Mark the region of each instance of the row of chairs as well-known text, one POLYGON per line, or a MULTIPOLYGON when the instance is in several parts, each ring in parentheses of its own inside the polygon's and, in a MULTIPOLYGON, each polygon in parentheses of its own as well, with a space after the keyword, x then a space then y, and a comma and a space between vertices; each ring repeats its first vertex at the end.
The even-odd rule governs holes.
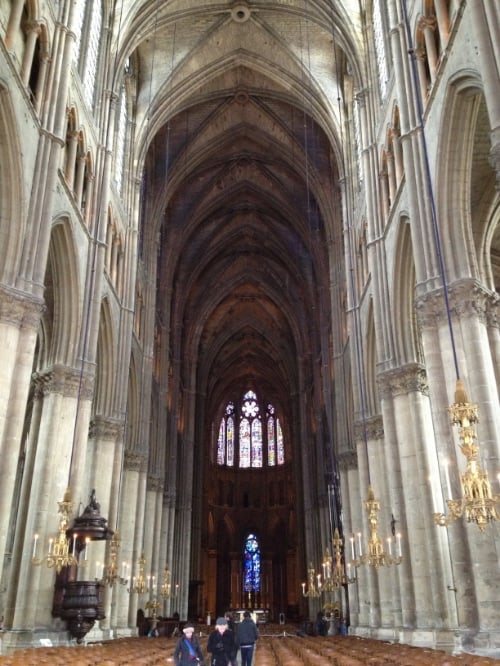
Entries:
MULTIPOLYGON (((487 666, 500 664, 500 660, 464 654, 453 656, 441 651, 400 644, 393 644, 373 639, 351 636, 339 637, 317 637, 299 636, 288 631, 272 632, 272 628, 262 633, 256 647, 255 666, 360 666, 487 666)), ((45 664, 52 666, 155 666, 159 664, 173 664, 173 653, 178 638, 157 638, 131 637, 82 646, 61 647, 45 647, 21 649, 8 656, 0 656, 0 666, 39 666, 45 664)), ((202 648, 205 655, 207 635, 201 637, 202 648)))

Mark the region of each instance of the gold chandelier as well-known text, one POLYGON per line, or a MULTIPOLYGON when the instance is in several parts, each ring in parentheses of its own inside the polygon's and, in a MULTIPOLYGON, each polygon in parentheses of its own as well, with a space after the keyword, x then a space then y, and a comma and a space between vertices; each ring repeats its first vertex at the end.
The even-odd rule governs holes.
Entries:
POLYGON ((37 566, 44 563, 50 568, 54 568, 59 574, 63 567, 74 566, 78 566, 78 558, 76 554, 77 535, 75 533, 71 542, 67 537, 66 532, 69 526, 69 521, 72 513, 73 507, 70 488, 68 487, 65 493, 62 501, 58 502, 59 507, 58 512, 60 517, 59 522, 58 537, 49 539, 48 552, 41 558, 37 558, 37 550, 38 534, 34 534, 34 545, 33 550, 32 563, 37 566))
POLYGON ((368 517, 370 528, 370 535, 368 539, 366 552, 364 551, 361 532, 357 534, 357 553, 354 536, 351 537, 351 546, 352 564, 356 567, 363 565, 368 565, 373 567, 377 570, 382 566, 399 565, 402 561, 401 534, 397 534, 393 533, 392 536, 387 538, 388 550, 385 550, 383 542, 378 533, 378 513, 380 509, 380 501, 375 498, 374 492, 371 486, 368 487, 368 497, 364 504, 368 517))
POLYGON ((342 554, 343 540, 340 536, 338 529, 336 527, 332 538, 333 554, 333 558, 328 547, 326 548, 323 563, 323 583, 321 588, 323 592, 329 592, 339 588, 345 585, 353 583, 356 580, 350 576, 351 565, 347 563, 347 575, 342 562, 342 554))
POLYGON ((350 576, 351 563, 347 564, 347 575, 344 569, 342 558, 343 540, 340 536, 338 528, 335 528, 332 538, 333 557, 328 546, 325 550, 322 564, 323 578, 323 582, 321 579, 321 574, 317 574, 311 562, 308 568, 308 581, 307 588, 305 582, 302 583, 302 593, 304 597, 319 598, 322 593, 331 592, 345 585, 355 582, 355 578, 350 576))
POLYGON ((132 585, 128 592, 138 594, 143 594, 147 592, 149 587, 147 584, 145 574, 145 564, 146 562, 145 557, 143 552, 139 560, 139 574, 137 577, 133 577, 132 581, 132 585))
POLYGON ((165 565, 163 576, 163 582, 162 580, 161 590, 160 594, 164 600, 170 598, 171 594, 171 573, 169 569, 168 565, 165 565))
POLYGON ((308 568, 308 585, 306 589, 306 582, 302 582, 302 593, 304 597, 315 598, 320 597, 321 593, 321 574, 316 574, 314 566, 311 561, 308 568))
POLYGON ((479 447, 477 443, 477 434, 474 426, 478 421, 478 404, 469 402, 462 381, 458 378, 455 393, 455 401, 448 409, 450 416, 451 423, 459 427, 460 448, 467 461, 465 471, 460 475, 462 492, 462 498, 445 500, 451 513, 435 513, 434 518, 436 523, 441 526, 446 526, 456 519, 464 516, 467 522, 475 523, 482 533, 489 523, 500 520, 500 516, 495 507, 500 501, 500 495, 492 493, 491 486, 487 473, 481 466, 478 460, 479 447))

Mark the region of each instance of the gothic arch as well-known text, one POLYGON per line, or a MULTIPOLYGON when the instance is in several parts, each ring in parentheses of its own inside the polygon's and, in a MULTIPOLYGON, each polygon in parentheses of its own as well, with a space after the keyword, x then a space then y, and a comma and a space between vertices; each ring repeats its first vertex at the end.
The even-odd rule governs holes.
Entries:
POLYGON ((94 415, 98 415, 111 416, 113 412, 113 403, 115 383, 115 347, 113 325, 109 302, 105 298, 101 305, 101 314, 99 322, 99 331, 97 345, 97 356, 94 399, 93 403, 94 415))
POLYGON ((399 223, 397 246, 395 252, 395 262, 393 268, 393 278, 391 282, 393 286, 392 302, 394 303, 393 316, 393 327, 397 357, 396 361, 398 365, 410 363, 421 360, 421 349, 416 325, 415 304, 415 294, 416 276, 409 220, 406 216, 401 216, 399 223))
POLYGON ((24 199, 21 187, 23 180, 21 159, 22 151, 17 140, 18 132, 16 117, 8 89, 0 82, 0 282, 12 285, 17 274, 25 228, 23 203, 24 199))
POLYGON ((78 262, 78 256, 69 223, 68 218, 60 218, 54 223, 51 235, 45 281, 45 298, 48 310, 52 315, 52 336, 50 344, 49 363, 74 366, 78 365, 80 327, 81 323, 81 301, 79 285, 78 262))
POLYGON ((470 278, 481 280, 491 288, 492 282, 491 262, 487 252, 488 240, 495 238, 494 226, 499 218, 493 213, 498 204, 498 194, 496 190, 495 174, 489 162, 490 140, 490 127, 485 102, 480 83, 474 73, 462 72, 460 76, 450 82, 448 100, 443 116, 440 146, 438 152, 440 156, 436 171, 438 175, 435 193, 445 192, 445 196, 439 199, 438 217, 440 221, 444 252, 448 252, 449 267, 448 280, 452 281, 461 278, 470 278), (456 141, 457 136, 461 137, 461 141, 456 141))

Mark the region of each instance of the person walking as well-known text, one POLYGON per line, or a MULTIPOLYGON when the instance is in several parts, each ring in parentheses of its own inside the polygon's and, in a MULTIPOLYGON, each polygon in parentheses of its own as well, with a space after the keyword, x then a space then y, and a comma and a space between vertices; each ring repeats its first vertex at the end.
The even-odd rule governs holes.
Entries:
POLYGON ((205 666, 205 661, 198 638, 194 634, 194 627, 188 623, 183 629, 183 635, 179 640, 174 651, 174 658, 175 666, 205 666))
POLYGON ((249 611, 244 611, 243 616, 243 620, 237 625, 237 640, 240 647, 241 657, 241 666, 252 666, 253 655, 255 644, 260 635, 256 624, 252 618, 249 611))
POLYGON ((211 661, 211 666, 236 666, 237 645, 235 635, 228 627, 227 619, 224 617, 219 617, 216 621, 215 629, 210 634, 207 645, 207 651, 212 654, 211 661))

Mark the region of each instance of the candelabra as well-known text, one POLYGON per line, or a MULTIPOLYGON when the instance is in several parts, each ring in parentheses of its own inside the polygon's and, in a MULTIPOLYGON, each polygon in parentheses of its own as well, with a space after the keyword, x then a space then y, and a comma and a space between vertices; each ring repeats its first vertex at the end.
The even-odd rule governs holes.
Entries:
POLYGON ((306 584, 304 581, 302 584, 302 593, 304 597, 316 598, 320 597, 321 593, 321 574, 316 575, 314 567, 311 562, 308 568, 308 587, 306 590, 306 584))
POLYGON ((161 605, 161 603, 155 598, 154 598, 150 600, 145 604, 145 608, 152 611, 152 613, 151 617, 155 620, 157 616, 157 612, 161 605))
POLYGON ((356 556, 356 550, 354 536, 351 539, 351 546, 352 564, 356 567, 366 564, 377 569, 381 566, 399 565, 402 561, 401 536, 399 533, 392 536, 387 539, 388 551, 385 551, 383 543, 378 534, 378 513, 380 509, 380 502, 375 497, 373 489, 369 485, 368 492, 368 498, 364 503, 368 516, 370 527, 367 552, 363 552, 361 533, 358 533, 358 553, 356 556))
POLYGON ((334 555, 333 558, 328 547, 326 548, 323 563, 323 581, 321 588, 321 592, 330 592, 344 585, 353 583, 356 579, 351 577, 351 563, 346 564, 347 571, 347 575, 344 569, 342 562, 342 556, 343 540, 340 536, 338 529, 336 527, 332 539, 333 551, 334 555))
POLYGON ((115 531, 110 542, 110 547, 109 560, 107 564, 103 564, 103 569, 102 582, 110 587, 118 583, 122 585, 128 585, 127 565, 124 561, 122 564, 122 569, 120 574, 118 570, 118 557, 121 544, 118 531, 115 531))
POLYGON ((144 573, 146 560, 143 552, 139 560, 139 573, 138 577, 133 577, 132 585, 128 591, 131 593, 143 594, 147 591, 149 587, 146 583, 146 578, 144 573))
POLYGON ((48 553, 41 558, 37 558, 37 549, 38 535, 35 533, 32 561, 33 565, 40 565, 44 562, 50 568, 54 568, 59 574, 63 567, 78 565, 78 559, 75 554, 76 548, 77 535, 73 534, 72 545, 72 551, 70 554, 70 540, 66 537, 66 532, 69 526, 69 521, 73 508, 73 504, 71 500, 71 493, 68 486, 62 501, 58 502, 60 519, 59 524, 59 532, 57 538, 49 538, 48 553))
POLYGON ((171 573, 167 564, 164 569, 164 573, 161 588, 161 595, 164 600, 170 598, 171 594, 171 573))
MULTIPOLYGON (((467 461, 465 471, 460 476, 463 495, 461 499, 448 499, 446 502, 451 513, 447 515, 435 512, 434 517, 436 523, 441 526, 446 526, 456 519, 465 516, 466 521, 476 523, 481 532, 485 530, 488 524, 493 521, 500 521, 500 516, 495 507, 500 501, 500 495, 492 493, 490 482, 486 471, 482 468, 478 461, 479 448, 476 440, 477 436, 474 426, 478 421, 478 405, 469 401, 461 380, 457 380, 455 396, 455 401, 448 409, 450 414, 451 424, 459 426, 460 448, 467 461)), ((446 488, 450 492, 449 481, 446 488)))

